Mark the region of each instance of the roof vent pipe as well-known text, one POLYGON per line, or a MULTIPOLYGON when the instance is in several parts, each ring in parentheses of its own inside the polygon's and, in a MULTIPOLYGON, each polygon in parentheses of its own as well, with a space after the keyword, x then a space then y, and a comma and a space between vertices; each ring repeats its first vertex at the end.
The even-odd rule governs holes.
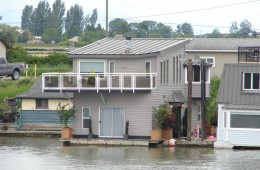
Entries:
POLYGON ((126 49, 129 49, 130 51, 131 47, 131 37, 126 37, 126 49))

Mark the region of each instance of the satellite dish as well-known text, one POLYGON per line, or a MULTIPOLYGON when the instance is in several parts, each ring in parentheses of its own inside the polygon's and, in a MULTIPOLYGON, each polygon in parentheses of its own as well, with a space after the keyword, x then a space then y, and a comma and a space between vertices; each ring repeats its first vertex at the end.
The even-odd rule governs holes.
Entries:
POLYGON ((193 60, 193 64, 196 65, 200 65, 201 64, 201 60, 199 55, 195 55, 193 60))
POLYGON ((74 43, 70 43, 70 46, 69 44, 68 50, 69 52, 74 50, 74 43))
POLYGON ((188 55, 185 53, 181 55, 180 61, 184 63, 186 63, 188 60, 188 55))

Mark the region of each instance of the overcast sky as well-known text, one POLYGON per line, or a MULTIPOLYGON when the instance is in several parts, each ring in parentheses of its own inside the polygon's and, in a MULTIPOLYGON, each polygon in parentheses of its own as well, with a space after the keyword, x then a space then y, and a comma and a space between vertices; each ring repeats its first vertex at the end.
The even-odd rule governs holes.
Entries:
MULTIPOLYGON (((150 20, 163 23, 163 24, 171 26, 175 31, 177 25, 185 22, 190 23, 193 27, 195 34, 200 34, 211 33, 215 27, 219 29, 221 33, 229 33, 229 29, 233 21, 237 21, 239 25, 242 20, 247 19, 252 24, 252 28, 260 33, 260 24, 259 20, 260 16, 260 0, 220 0, 216 1, 204 0, 183 0, 179 1, 175 0, 108 0, 109 8, 109 22, 115 18, 122 18, 128 21, 128 23, 133 22, 140 22, 146 20, 150 20)), ((5 23, 11 25, 16 25, 20 26, 22 10, 28 4, 36 8, 40 0, 0 0, 0 13, 3 17, 1 23, 5 23)), ((106 0, 64 0, 67 10, 76 3, 83 7, 85 14, 91 14, 93 9, 97 8, 98 12, 98 23, 101 23, 103 28, 105 28, 105 18, 106 0)), ((49 4, 52 5, 55 0, 48 0, 49 4)))

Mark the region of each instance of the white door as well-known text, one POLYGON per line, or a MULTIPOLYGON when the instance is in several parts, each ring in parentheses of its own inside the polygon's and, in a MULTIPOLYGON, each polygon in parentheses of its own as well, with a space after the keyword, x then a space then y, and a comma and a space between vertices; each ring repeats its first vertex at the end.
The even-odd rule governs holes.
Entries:
POLYGON ((100 122, 99 120, 100 126, 100 137, 104 137, 119 138, 123 138, 124 132, 124 109, 122 108, 117 108, 101 107, 100 110, 100 122))

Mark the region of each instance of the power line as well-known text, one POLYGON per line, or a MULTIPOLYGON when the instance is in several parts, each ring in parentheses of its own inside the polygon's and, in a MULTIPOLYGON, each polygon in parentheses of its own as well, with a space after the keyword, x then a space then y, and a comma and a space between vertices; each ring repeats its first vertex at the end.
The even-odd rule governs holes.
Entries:
POLYGON ((260 1, 260 0, 252 0, 254 1, 250 1, 238 3, 226 5, 211 7, 204 8, 191 10, 183 11, 176 12, 170 13, 159 14, 149 15, 144 16, 130 17, 127 19, 136 18, 151 17, 163 16, 167 15, 171 15, 185 13, 195 12, 200 11, 213 9, 222 8, 233 6, 235 6, 245 4, 251 3, 255 2, 260 1))

